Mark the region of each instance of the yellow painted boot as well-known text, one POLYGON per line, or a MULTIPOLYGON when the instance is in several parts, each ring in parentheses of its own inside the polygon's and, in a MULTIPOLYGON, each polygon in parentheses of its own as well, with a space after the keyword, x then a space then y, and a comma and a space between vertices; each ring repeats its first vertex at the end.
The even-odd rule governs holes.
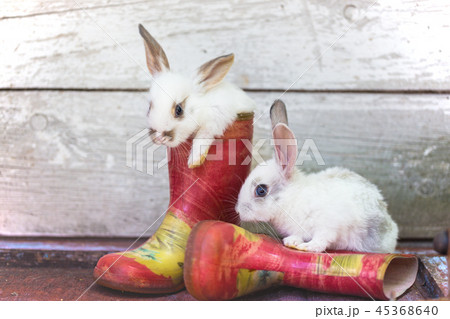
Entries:
POLYGON ((251 152, 242 141, 242 139, 251 141, 253 132, 253 113, 239 114, 237 120, 227 129, 222 138, 215 141, 208 152, 215 160, 206 160, 201 166, 192 169, 188 168, 187 163, 192 141, 187 142, 169 151, 169 160, 170 204, 162 224, 156 232, 148 241, 138 248, 130 251, 114 253, 103 256, 98 262, 94 271, 94 277, 98 279, 97 283, 104 286, 120 290, 142 293, 165 293, 176 292, 184 287, 183 278, 183 266, 187 240, 193 226, 198 222, 204 220, 220 220, 235 223, 239 222, 238 216, 234 209, 239 190, 250 171, 250 160, 246 165, 242 165, 245 159, 251 156, 251 152))

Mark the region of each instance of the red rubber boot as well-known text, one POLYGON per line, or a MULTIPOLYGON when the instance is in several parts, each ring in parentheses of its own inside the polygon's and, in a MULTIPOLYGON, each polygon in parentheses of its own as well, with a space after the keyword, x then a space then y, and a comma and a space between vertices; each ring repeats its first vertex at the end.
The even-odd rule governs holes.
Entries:
POLYGON ((178 291, 184 287, 183 276, 183 266, 187 240, 193 226, 198 222, 204 220, 221 220, 234 223, 240 221, 234 209, 240 187, 249 173, 251 161, 244 165, 240 164, 252 154, 241 140, 252 140, 253 128, 253 113, 239 114, 238 119, 226 130, 223 137, 215 142, 211 147, 208 154, 216 159, 207 159, 200 167, 188 169, 187 163, 192 140, 170 150, 169 157, 170 204, 165 217, 160 227, 148 241, 138 248, 130 251, 109 254, 102 257, 98 262, 93 274, 99 284, 111 288, 126 291, 142 293, 169 293, 178 291))
POLYGON ((200 300, 228 300, 270 287, 284 285, 332 294, 336 293, 383 300, 396 299, 414 284, 418 269, 418 258, 413 255, 371 253, 337 251, 326 253, 305 252, 286 247, 269 236, 254 234, 235 225, 216 221, 205 221, 197 224, 192 231, 187 244, 184 274, 187 289, 191 295, 200 300))

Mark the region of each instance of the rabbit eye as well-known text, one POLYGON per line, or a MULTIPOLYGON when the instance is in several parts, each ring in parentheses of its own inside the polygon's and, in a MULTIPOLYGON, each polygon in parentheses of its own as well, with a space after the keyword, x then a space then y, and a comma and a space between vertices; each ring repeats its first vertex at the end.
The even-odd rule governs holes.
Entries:
POLYGON ((175 108, 175 117, 177 118, 181 116, 182 116, 183 112, 183 109, 180 104, 177 104, 175 108))
POLYGON ((258 197, 265 197, 267 195, 268 191, 268 186, 264 184, 260 184, 256 186, 255 191, 255 195, 258 197))

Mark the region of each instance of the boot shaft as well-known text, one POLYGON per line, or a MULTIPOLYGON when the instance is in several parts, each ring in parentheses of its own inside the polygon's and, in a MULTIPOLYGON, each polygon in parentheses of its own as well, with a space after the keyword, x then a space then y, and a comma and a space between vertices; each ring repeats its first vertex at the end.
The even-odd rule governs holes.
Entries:
POLYGON ((238 224, 240 219, 235 211, 235 206, 240 188, 251 170, 251 145, 253 134, 253 113, 239 114, 235 122, 227 128, 223 136, 217 139, 211 146, 205 161, 201 166, 194 168, 189 168, 187 164, 192 145, 191 139, 175 148, 168 149, 169 165, 170 200, 169 211, 171 211, 185 222, 192 227, 199 221, 207 219, 217 219, 238 224))

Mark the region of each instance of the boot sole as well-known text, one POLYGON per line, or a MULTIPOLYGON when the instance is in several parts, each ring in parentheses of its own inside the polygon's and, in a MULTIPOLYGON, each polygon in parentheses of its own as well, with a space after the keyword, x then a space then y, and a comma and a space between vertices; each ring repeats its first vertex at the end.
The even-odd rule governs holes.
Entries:
POLYGON ((94 277, 97 281, 95 282, 100 285, 111 289, 129 292, 135 293, 146 294, 166 294, 178 292, 186 288, 183 282, 176 286, 172 287, 163 288, 147 287, 138 287, 124 283, 109 280, 102 277, 98 278, 100 276, 96 274, 102 274, 104 270, 98 269, 100 268, 95 267, 94 272, 94 277))

